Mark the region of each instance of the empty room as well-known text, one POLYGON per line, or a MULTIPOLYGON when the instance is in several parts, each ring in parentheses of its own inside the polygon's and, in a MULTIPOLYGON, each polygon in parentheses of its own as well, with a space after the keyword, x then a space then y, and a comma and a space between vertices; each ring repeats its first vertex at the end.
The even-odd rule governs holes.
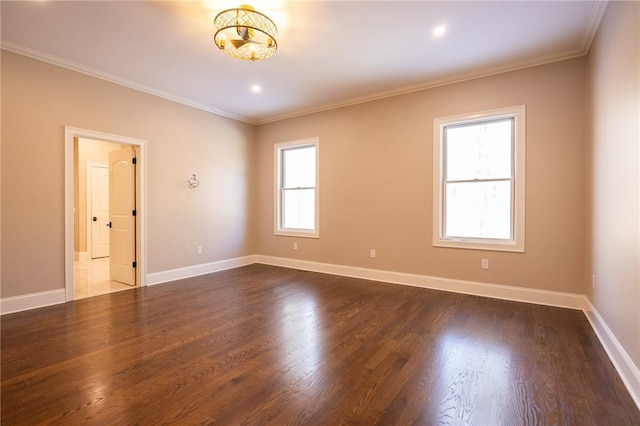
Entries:
POLYGON ((3 425, 61 424, 379 425, 640 425, 640 1, 319 1, 265 0, 248 4, 225 1, 1 1, 0 290, 1 365, 0 420, 3 425))

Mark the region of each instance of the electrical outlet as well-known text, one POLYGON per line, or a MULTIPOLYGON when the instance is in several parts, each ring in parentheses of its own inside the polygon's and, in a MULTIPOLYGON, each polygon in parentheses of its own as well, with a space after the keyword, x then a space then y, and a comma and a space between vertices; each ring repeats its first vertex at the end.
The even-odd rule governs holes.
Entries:
POLYGON ((196 254, 201 255, 202 253, 202 246, 197 246, 196 249, 196 254))
POLYGON ((592 288, 595 288, 596 286, 596 276, 594 275, 592 275, 592 288))
POLYGON ((487 259, 481 259, 481 268, 484 269, 489 269, 489 260, 487 259))
POLYGON ((298 250, 298 243, 296 242, 293 243, 293 248, 294 250, 298 250))
POLYGON ((376 256, 376 251, 375 249, 371 249, 370 252, 370 256, 371 258, 375 258, 376 256))

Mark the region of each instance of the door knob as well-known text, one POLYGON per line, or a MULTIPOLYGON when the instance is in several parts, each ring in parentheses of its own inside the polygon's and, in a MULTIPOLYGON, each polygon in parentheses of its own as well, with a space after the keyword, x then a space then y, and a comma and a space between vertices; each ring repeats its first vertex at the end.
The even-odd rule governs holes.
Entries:
POLYGON ((110 228, 112 227, 112 223, 110 222, 109 222, 105 225, 110 228))
POLYGON ((94 216, 92 219, 95 223, 97 221, 97 217, 94 216))

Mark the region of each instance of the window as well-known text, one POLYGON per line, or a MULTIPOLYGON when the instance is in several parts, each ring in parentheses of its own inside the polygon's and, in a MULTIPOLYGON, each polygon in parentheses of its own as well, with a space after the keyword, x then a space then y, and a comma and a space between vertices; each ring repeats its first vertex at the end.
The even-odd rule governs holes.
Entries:
POLYGON ((434 217, 433 246, 524 252, 525 128, 525 106, 514 107, 461 116, 434 119, 434 217))
POLYGON ((275 145, 276 173, 276 215, 275 234, 317 238, 319 234, 318 223, 318 138, 284 143, 275 145))

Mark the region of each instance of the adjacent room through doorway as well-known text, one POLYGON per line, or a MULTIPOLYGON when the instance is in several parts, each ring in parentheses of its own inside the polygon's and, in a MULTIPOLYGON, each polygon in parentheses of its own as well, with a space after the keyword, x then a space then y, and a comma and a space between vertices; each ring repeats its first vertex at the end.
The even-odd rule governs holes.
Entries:
POLYGON ((73 269, 74 285, 73 298, 77 299, 130 289, 136 286, 135 269, 135 242, 136 238, 135 213, 135 151, 133 146, 79 137, 74 139, 74 262, 73 269))

